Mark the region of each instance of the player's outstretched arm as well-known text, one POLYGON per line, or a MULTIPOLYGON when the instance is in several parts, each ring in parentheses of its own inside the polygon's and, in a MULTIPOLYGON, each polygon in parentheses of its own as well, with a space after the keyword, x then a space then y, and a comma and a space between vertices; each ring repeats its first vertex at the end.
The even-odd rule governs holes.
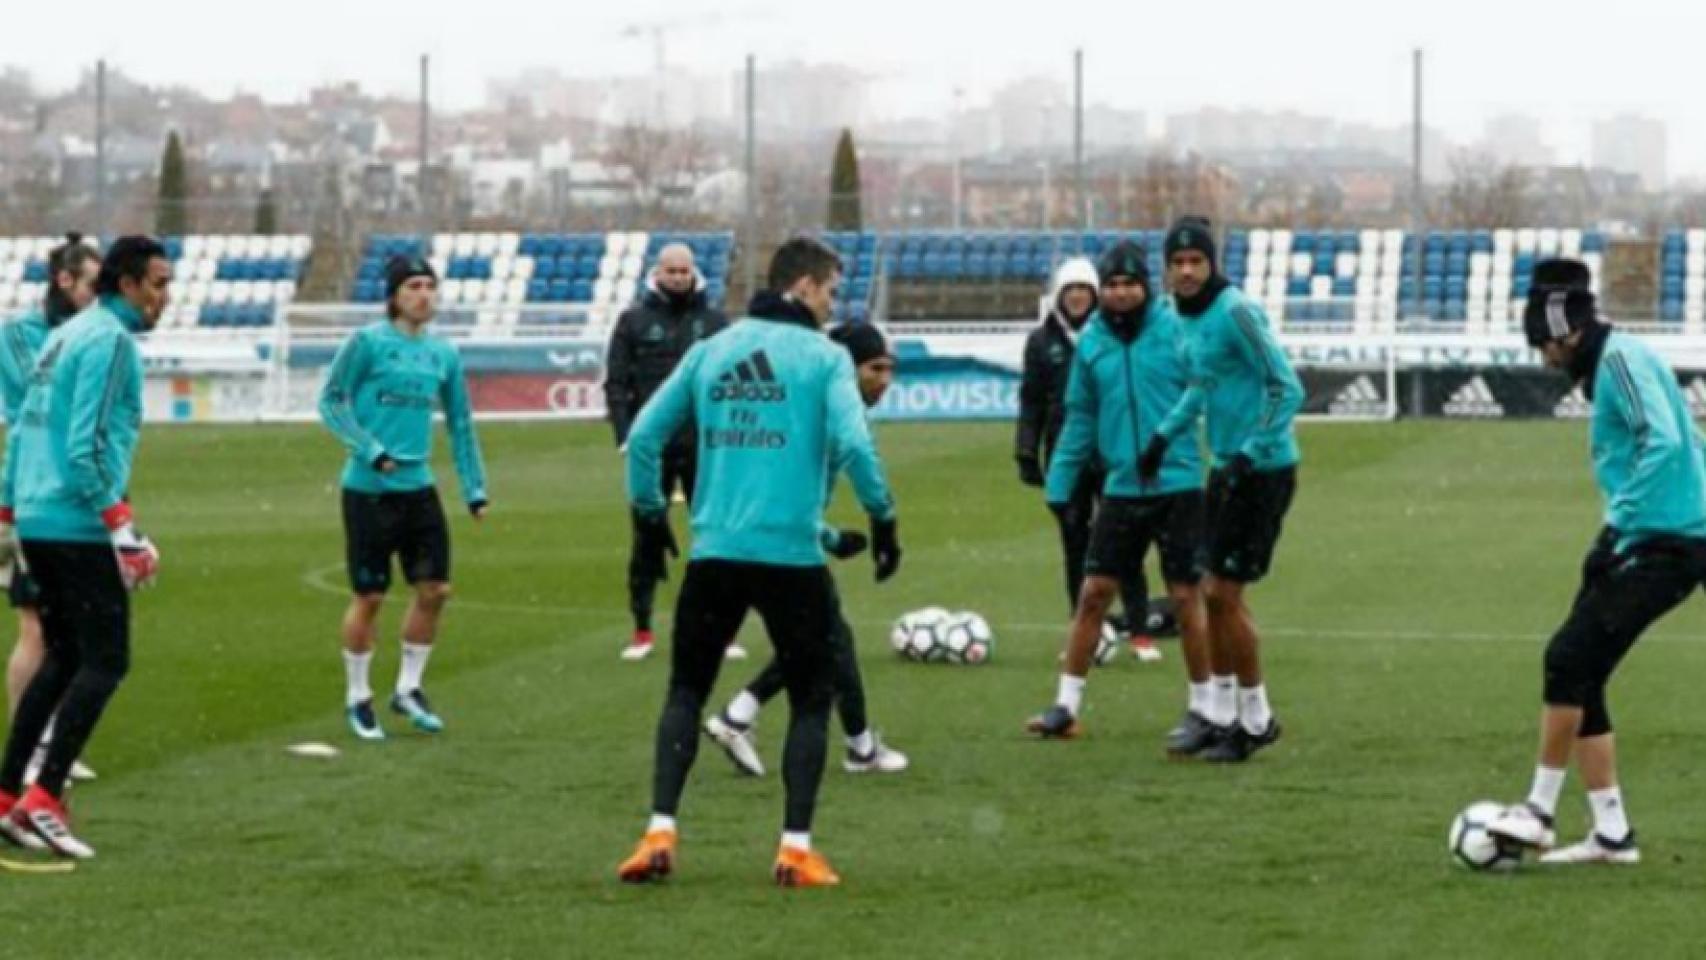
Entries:
POLYGON ((463 367, 459 353, 454 346, 449 346, 449 371, 441 387, 441 403, 444 409, 456 467, 464 499, 471 513, 477 518, 482 517, 489 503, 485 470, 463 367))
POLYGON ((358 333, 345 341, 336 354, 320 396, 319 411, 323 423, 353 455, 364 463, 376 465, 387 455, 382 445, 359 422, 353 405, 356 393, 370 366, 366 340, 358 333))

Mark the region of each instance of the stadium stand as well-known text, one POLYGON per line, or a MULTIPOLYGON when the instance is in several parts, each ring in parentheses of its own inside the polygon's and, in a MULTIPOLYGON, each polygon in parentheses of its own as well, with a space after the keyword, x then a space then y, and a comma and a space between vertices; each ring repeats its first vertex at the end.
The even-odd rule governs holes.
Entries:
MULTIPOLYGON (((201 328, 257 328, 272 325, 277 307, 292 302, 312 246, 308 236, 193 235, 165 238, 163 242, 174 261, 174 281, 171 301, 158 327, 163 330, 201 328)), ((62 237, 0 237, 0 315, 19 312, 41 302, 47 280, 47 254, 62 237)))
POLYGON ((442 277, 445 319, 466 318, 497 326, 525 322, 558 322, 613 317, 638 296, 661 248, 678 241, 691 247, 707 285, 707 295, 715 304, 725 300, 734 246, 732 233, 640 232, 552 234, 486 233, 438 233, 427 240, 415 235, 375 234, 368 240, 351 288, 351 301, 376 304, 384 299, 383 271, 388 258, 401 254, 425 255, 442 277), (585 312, 563 313, 506 311, 501 308, 549 304, 571 304, 588 308, 585 312))
MULTIPOLYGON (((1582 256, 1599 275, 1607 240, 1602 233, 1571 228, 1429 232, 1419 242, 1404 230, 1309 230, 1233 228, 1222 235, 1222 267, 1229 278, 1257 298, 1278 321, 1313 326, 1390 324, 1401 316, 1473 330, 1506 330, 1519 317, 1534 262, 1550 255, 1582 256)), ((967 315, 991 320, 1033 315, 1038 292, 1057 263, 1074 254, 1094 257, 1118 239, 1134 239, 1149 249, 1152 274, 1161 276, 1161 229, 1124 231, 959 231, 827 235, 842 253, 858 252, 847 291, 852 300, 865 300, 886 281, 891 316, 908 319, 944 319, 967 315)), ((1693 303, 1706 312, 1706 232, 1697 248, 1693 303)))

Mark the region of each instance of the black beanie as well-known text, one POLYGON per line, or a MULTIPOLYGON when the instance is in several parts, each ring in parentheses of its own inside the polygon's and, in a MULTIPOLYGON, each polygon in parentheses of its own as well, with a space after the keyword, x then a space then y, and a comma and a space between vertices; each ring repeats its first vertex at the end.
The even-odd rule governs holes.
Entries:
POLYGON ((1164 256, 1169 263, 1175 254, 1184 250, 1193 250, 1202 253, 1208 260, 1211 266, 1218 272, 1217 252, 1211 225, 1208 219, 1200 216, 1186 215, 1177 220, 1166 236, 1164 243, 1164 256))
POLYGON ((848 350, 856 367, 875 359, 893 356, 887 338, 878 327, 869 323, 845 323, 828 330, 828 337, 848 350))
POLYGON ((438 278, 435 270, 425 258, 418 256, 394 256, 388 263, 386 269, 386 301, 391 300, 406 282, 416 277, 430 277, 436 282, 438 278))
POLYGON ((1537 349, 1549 341, 1560 340, 1576 331, 1590 327, 1599 322, 1597 299, 1591 290, 1591 270, 1579 260, 1552 258, 1538 262, 1534 269, 1524 314, 1524 331, 1529 344, 1537 349))
POLYGON ((1128 240, 1122 240, 1104 251, 1097 263, 1097 273, 1100 280, 1104 284, 1116 276, 1124 276, 1136 280, 1146 291, 1150 289, 1147 251, 1138 243, 1128 240))

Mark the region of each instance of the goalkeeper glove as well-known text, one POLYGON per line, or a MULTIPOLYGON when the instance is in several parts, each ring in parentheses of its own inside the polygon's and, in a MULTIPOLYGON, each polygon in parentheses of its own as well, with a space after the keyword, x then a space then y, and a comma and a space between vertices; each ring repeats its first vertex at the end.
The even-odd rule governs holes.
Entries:
POLYGON ((121 502, 102 513, 101 518, 108 530, 123 583, 127 590, 135 590, 151 586, 158 573, 160 560, 159 551, 150 540, 136 531, 132 518, 132 511, 127 503, 121 502))

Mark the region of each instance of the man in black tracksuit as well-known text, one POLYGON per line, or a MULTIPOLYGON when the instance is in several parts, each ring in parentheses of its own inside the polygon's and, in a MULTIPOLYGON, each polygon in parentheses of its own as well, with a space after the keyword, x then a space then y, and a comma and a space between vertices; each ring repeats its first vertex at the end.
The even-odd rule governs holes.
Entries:
MULTIPOLYGON (((654 391, 665 381, 691 346, 725 328, 729 322, 721 310, 706 300, 704 279, 695 266, 692 251, 686 245, 676 244, 663 248, 642 297, 620 316, 612 334, 607 355, 605 390, 607 409, 618 446, 625 449, 631 423, 654 391)), ((635 628, 631 643, 623 652, 624 659, 641 660, 650 654, 654 640, 651 622, 657 580, 636 559, 638 553, 631 553, 628 579, 630 602, 635 628)), ((689 425, 670 442, 664 454, 662 475, 666 501, 676 490, 688 499, 692 498, 696 469, 694 431, 689 425)))
MULTIPOLYGON (((1021 482, 1040 489, 1064 422, 1067 385, 1079 331, 1096 308, 1099 282, 1095 267, 1088 259, 1074 258, 1063 262, 1055 272, 1043 320, 1026 341, 1015 452, 1021 482)), ((1098 464, 1085 469, 1072 499, 1073 507, 1060 522, 1069 610, 1075 610, 1083 580, 1093 512, 1106 476, 1098 464)), ((1115 621, 1136 638, 1145 634, 1148 615, 1147 587, 1140 569, 1120 585, 1124 622, 1115 621)))

